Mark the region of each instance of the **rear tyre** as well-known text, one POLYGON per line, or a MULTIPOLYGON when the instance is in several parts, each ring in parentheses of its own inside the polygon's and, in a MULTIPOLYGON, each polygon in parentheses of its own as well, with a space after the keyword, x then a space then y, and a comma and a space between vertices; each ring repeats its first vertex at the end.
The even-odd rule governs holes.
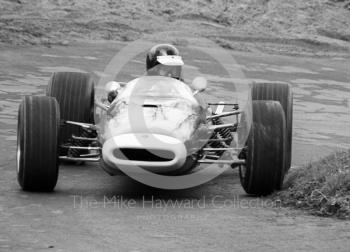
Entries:
POLYGON ((247 141, 247 148, 241 155, 246 161, 246 165, 240 167, 240 177, 241 183, 244 189, 248 194, 252 194, 260 196, 270 194, 276 189, 276 185, 280 180, 284 178, 284 174, 286 139, 286 129, 284 112, 280 103, 275 101, 252 101, 252 123, 249 135, 247 141))
MULTIPOLYGON (((280 102, 284 111, 286 120, 286 136, 287 134, 286 143, 286 147, 285 172, 288 172, 291 166, 292 152, 292 140, 293 118, 293 99, 292 90, 289 84, 281 83, 254 83, 252 89, 252 100, 272 100, 280 102)), ((276 186, 277 189, 281 189, 284 181, 280 181, 276 186)))
POLYGON ((58 175, 58 142, 60 122, 59 107, 57 102, 54 98, 33 96, 34 97, 25 97, 20 105, 18 114, 17 137, 17 175, 18 181, 22 189, 28 191, 52 191, 57 183, 58 175))
MULTIPOLYGON (((94 123, 94 83, 90 75, 86 73, 64 72, 57 72, 52 75, 48 85, 46 94, 51 97, 55 97, 59 105, 61 114, 61 119, 92 124, 94 123)), ((67 143, 73 134, 77 135, 81 135, 81 130, 79 126, 70 125, 66 125, 61 129, 60 136, 60 143, 67 143)))

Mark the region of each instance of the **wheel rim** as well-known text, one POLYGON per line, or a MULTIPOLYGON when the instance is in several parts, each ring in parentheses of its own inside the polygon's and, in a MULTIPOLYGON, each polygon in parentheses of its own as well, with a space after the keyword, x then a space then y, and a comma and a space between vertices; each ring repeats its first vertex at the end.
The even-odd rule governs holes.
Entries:
POLYGON ((246 173, 246 169, 247 169, 245 165, 240 165, 239 167, 239 171, 240 179, 243 181, 245 178, 246 173))
MULTIPOLYGON (((21 149, 21 126, 20 128, 21 122, 21 117, 20 112, 18 117, 17 134, 17 142, 16 146, 17 150, 16 151, 16 156, 17 174, 21 173, 20 172, 21 156, 22 156, 21 149)), ((20 109, 21 111, 21 106, 20 109)))
POLYGON ((17 142, 17 150, 16 155, 17 161, 16 159, 17 167, 17 173, 19 173, 20 167, 21 152, 20 143, 20 139, 18 134, 17 139, 18 137, 17 142))

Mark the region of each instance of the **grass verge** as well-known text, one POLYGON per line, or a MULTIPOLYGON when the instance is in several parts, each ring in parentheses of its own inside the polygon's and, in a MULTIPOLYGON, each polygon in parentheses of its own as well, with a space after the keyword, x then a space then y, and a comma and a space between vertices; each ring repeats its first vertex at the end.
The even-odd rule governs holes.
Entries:
POLYGON ((290 171, 285 180, 284 189, 273 196, 276 200, 280 200, 284 206, 290 206, 302 209, 308 210, 313 214, 324 216, 332 216, 344 219, 350 219, 350 150, 346 151, 337 152, 324 158, 323 159, 300 168, 295 169, 290 171))

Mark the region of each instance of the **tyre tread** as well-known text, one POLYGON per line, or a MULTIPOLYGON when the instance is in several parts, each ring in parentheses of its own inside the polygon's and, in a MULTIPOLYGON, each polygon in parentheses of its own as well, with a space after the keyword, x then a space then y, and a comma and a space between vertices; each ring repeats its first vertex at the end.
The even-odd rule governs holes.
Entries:
POLYGON ((52 191, 57 183, 58 173, 58 163, 57 154, 59 131, 59 113, 58 104, 55 98, 34 96, 26 96, 23 100, 19 108, 18 139, 22 153, 19 163, 20 165, 18 175, 18 179, 19 183, 24 190, 35 191, 52 191))

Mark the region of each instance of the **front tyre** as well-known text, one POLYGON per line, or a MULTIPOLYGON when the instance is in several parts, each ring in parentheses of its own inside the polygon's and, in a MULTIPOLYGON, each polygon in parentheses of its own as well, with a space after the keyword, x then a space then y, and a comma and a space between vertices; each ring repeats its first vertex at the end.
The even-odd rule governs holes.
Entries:
POLYGON ((55 98, 34 96, 32 97, 27 96, 21 102, 18 113, 17 138, 17 179, 22 189, 26 191, 43 191, 48 192, 53 190, 56 185, 58 177, 58 142, 60 122, 59 106, 55 98))
POLYGON ((253 194, 258 196, 271 194, 276 188, 276 184, 284 178, 285 168, 286 129, 284 112, 280 103, 276 101, 252 101, 252 123, 249 135, 247 140, 246 149, 243 154, 246 161, 246 165, 240 167, 240 177, 241 183, 245 191, 249 194, 253 194))
MULTIPOLYGON (((290 85, 285 83, 254 83, 252 87, 252 100, 271 100, 280 102, 285 114, 286 124, 286 136, 287 134, 286 143, 286 158, 285 162, 286 162, 285 166, 286 172, 290 169, 291 165, 292 153, 292 140, 293 118, 293 98, 292 89, 290 85)), ((279 184, 278 187, 282 187, 282 184, 279 184)))

